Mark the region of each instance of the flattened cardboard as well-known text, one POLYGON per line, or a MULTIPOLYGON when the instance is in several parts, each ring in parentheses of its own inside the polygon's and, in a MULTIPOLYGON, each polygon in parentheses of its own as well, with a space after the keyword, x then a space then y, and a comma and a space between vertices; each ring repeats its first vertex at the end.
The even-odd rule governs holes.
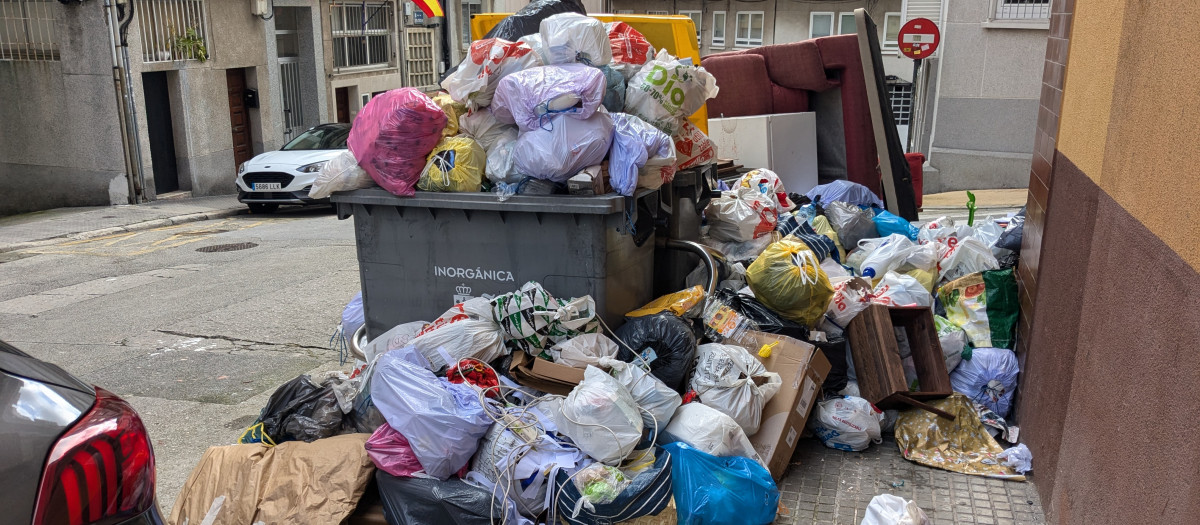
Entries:
POLYGON ((509 370, 517 383, 551 394, 566 395, 584 379, 584 369, 571 367, 532 357, 522 352, 515 352, 509 370))
POLYGON ((749 340, 754 341, 753 345, 744 345, 770 371, 780 374, 782 381, 781 390, 764 405, 759 431, 748 438, 775 479, 780 480, 790 462, 809 415, 819 396, 821 385, 832 367, 824 355, 815 346, 786 336, 757 332, 749 332, 749 340), (779 342, 773 347, 770 357, 763 358, 757 353, 761 347, 772 342, 779 342))

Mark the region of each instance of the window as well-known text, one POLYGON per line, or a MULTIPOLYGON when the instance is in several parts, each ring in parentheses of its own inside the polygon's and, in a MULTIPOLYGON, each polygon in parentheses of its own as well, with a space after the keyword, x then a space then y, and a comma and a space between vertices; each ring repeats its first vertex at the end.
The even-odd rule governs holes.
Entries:
POLYGON ((899 31, 902 26, 900 13, 893 12, 891 13, 886 13, 883 28, 882 49, 895 51, 899 49, 898 42, 898 35, 899 31))
POLYGON ((701 44, 700 36, 701 38, 702 16, 703 18, 702 11, 692 10, 681 10, 678 14, 690 17, 691 18, 695 27, 698 48, 701 44))
POLYGON ((464 51, 468 49, 471 43, 471 15, 482 13, 482 7, 481 0, 461 0, 461 34, 462 48, 464 51))
POLYGON ((810 14, 809 39, 829 36, 833 35, 834 12, 813 12, 810 14))
POLYGON ((669 15, 670 13, 669 11, 665 10, 651 10, 646 12, 650 15, 669 15))
POLYGON ((390 64, 393 35, 392 21, 394 17, 392 2, 367 2, 365 3, 335 3, 330 5, 331 13, 331 31, 335 69, 350 68, 383 67, 390 64))
POLYGON ((0 60, 41 61, 54 61, 59 59, 58 48, 55 37, 56 5, 49 0, 5 0, 0 3, 0 60))
POLYGON ((146 63, 188 60, 206 60, 213 55, 212 41, 208 40, 205 11, 205 3, 201 0, 142 0, 137 2, 135 12, 139 29, 142 48, 142 60, 146 63), (199 47, 184 48, 174 44, 179 37, 193 37, 203 42, 207 56, 198 54, 199 47))
POLYGON ((735 46, 758 46, 763 44, 763 33, 764 13, 761 11, 753 11, 751 12, 738 12, 736 15, 737 26, 735 34, 735 46))
POLYGON ((839 12, 838 27, 838 35, 847 34, 855 34, 857 31, 855 19, 853 12, 839 12))
POLYGON ((434 86, 437 82, 436 63, 434 55, 434 30, 427 28, 406 28, 405 33, 406 46, 404 59, 406 64, 406 86, 413 87, 419 87, 434 86))
POLYGON ((711 32, 711 47, 716 48, 724 48, 726 44, 725 39, 726 13, 725 11, 717 11, 713 13, 713 24, 711 32))
POLYGON ((634 14, 634 10, 623 9, 625 10, 618 10, 617 9, 616 14, 621 15, 630 15, 634 14))
POLYGON ((911 118, 913 92, 911 83, 889 83, 888 88, 889 101, 897 127, 909 125, 911 118))
POLYGON ((1014 20, 1044 20, 1050 18, 1050 8, 1051 0, 993 0, 994 6, 995 19, 1014 20))

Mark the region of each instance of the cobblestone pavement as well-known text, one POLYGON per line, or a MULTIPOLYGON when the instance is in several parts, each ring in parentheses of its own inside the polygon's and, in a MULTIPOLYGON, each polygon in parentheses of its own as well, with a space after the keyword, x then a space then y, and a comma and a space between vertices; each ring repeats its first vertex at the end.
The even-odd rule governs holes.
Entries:
POLYGON ((859 524, 870 501, 876 494, 889 493, 914 501, 922 508, 933 524, 1043 525, 1045 521, 1033 483, 990 479, 931 468, 907 461, 902 457, 892 436, 885 434, 883 443, 862 452, 846 452, 826 448, 814 437, 800 440, 793 464, 780 484, 781 502, 789 511, 781 513, 775 523, 800 525, 815 524, 859 524))

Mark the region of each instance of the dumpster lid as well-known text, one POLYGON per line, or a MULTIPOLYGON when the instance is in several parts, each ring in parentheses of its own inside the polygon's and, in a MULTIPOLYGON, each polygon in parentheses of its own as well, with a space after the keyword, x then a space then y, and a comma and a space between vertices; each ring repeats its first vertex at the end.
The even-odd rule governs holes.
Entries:
POLYGON ((617 194, 596 196, 546 195, 515 195, 501 203, 493 193, 450 193, 417 191, 414 197, 398 197, 380 188, 369 188, 345 192, 335 192, 330 200, 335 203, 382 205, 404 207, 441 208, 540 213, 561 213, 606 215, 623 212, 625 208, 625 198, 617 194))

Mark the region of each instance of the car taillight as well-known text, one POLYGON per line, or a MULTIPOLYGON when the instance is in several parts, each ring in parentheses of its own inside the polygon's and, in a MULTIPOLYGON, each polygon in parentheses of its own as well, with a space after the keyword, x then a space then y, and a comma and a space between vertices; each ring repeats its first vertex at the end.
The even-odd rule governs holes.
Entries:
POLYGON ((151 445, 143 423, 129 404, 110 392, 96 387, 97 400, 92 409, 57 441, 47 460, 40 485, 33 521, 34 525, 65 524, 75 525, 116 523, 149 509, 154 504, 155 465, 151 445))

